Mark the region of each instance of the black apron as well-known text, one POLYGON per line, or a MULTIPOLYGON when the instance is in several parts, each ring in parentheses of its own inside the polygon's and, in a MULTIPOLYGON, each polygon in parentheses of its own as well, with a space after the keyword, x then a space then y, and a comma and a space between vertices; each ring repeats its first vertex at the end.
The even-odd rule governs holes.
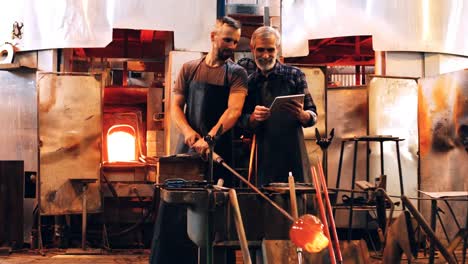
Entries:
MULTIPOLYGON (((195 81, 194 77, 200 66, 206 59, 202 58, 188 80, 185 91, 186 107, 185 116, 190 126, 203 137, 207 135, 211 128, 215 126, 220 118, 226 110, 228 106, 228 102, 230 91, 228 80, 228 62, 225 63, 225 74, 223 86, 210 84, 206 82, 195 81)), ((214 151, 222 157, 230 165, 232 154, 232 139, 231 130, 218 137, 215 146, 214 151)), ((223 167, 215 163, 213 179, 215 183, 221 177, 225 180, 225 184, 230 186, 232 177, 228 171, 223 167)), ((189 148, 184 142, 184 138, 182 134, 178 142, 176 150, 176 154, 185 153, 192 153, 195 151, 189 148)))
MULTIPOLYGON (((177 205, 164 203, 161 199, 157 219, 155 224, 150 259, 150 264, 157 264, 182 263, 186 264, 197 263, 197 246, 188 238, 187 231, 187 223, 186 208, 177 205)), ((226 63, 226 68, 224 82, 223 86, 209 84, 193 80, 195 74, 205 59, 204 57, 199 63, 191 74, 186 85, 185 93, 186 105, 186 117, 189 124, 194 130, 202 136, 206 136, 212 127, 215 126, 221 116, 227 108, 230 89, 228 83, 228 63, 226 63)), ((229 132, 223 134, 216 142, 215 151, 227 161, 231 159, 231 136, 229 132)), ((215 164, 214 169, 214 181, 216 182, 218 178, 224 178, 226 186, 232 186, 232 180, 233 176, 223 167, 215 164)), ((176 153, 187 153, 194 154, 194 150, 189 148, 184 142, 184 137, 181 135, 177 144, 176 153)))
MULTIPOLYGON (((302 127, 296 118, 285 112, 273 112, 269 119, 262 123, 257 129, 258 151, 258 186, 275 182, 287 182, 289 171, 293 174, 295 181, 302 182, 311 182, 310 165, 304 139, 302 127)), ((291 85, 288 81, 278 76, 264 79, 264 83, 258 84, 257 88, 256 103, 264 106, 269 107, 273 101, 275 97, 280 96, 304 93, 301 91, 296 91, 295 86, 291 85)))

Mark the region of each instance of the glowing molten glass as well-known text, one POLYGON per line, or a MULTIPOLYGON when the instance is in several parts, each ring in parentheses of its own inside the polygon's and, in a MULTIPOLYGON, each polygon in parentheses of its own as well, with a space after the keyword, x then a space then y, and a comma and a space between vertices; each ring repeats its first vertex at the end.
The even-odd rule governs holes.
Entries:
POLYGON ((315 253, 319 252, 328 246, 329 242, 328 238, 324 235, 323 230, 323 225, 320 220, 316 217, 310 214, 306 214, 297 219, 292 226, 289 233, 292 241, 295 245, 306 250, 306 251, 311 253, 315 253))
POLYGON ((127 125, 118 125, 110 128, 108 132, 107 139, 108 161, 112 162, 121 161, 132 161, 136 159, 135 150, 136 143, 135 132, 133 128, 127 125))

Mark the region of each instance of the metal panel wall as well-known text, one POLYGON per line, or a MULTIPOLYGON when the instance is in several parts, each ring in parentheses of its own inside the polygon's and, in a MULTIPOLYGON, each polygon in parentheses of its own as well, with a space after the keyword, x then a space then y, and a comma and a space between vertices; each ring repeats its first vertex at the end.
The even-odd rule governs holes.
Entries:
MULTIPOLYGON (((24 160, 24 171, 38 172, 38 147, 37 124, 37 103, 36 80, 36 70, 23 68, 13 71, 0 71, 0 122, 4 129, 0 130, 0 144, 2 147, 0 151, 0 160, 24 160)), ((23 230, 24 236, 24 241, 29 241, 32 224, 32 213, 34 205, 34 198, 24 198, 24 219, 24 226, 23 230)), ((18 60, 22 60, 23 56, 18 56, 18 60)), ((31 60, 36 63, 37 58, 31 60)), ((23 174, 21 181, 25 180, 23 174)))
POLYGON ((320 68, 316 67, 312 68, 304 67, 300 67, 306 76, 309 91, 317 107, 317 111, 318 117, 317 124, 313 127, 304 129, 304 137, 307 139, 315 139, 315 126, 321 134, 325 133, 326 126, 325 109, 326 102, 325 91, 326 84, 325 79, 325 73, 320 68))
POLYGON ((199 52, 187 52, 171 51, 169 55, 169 65, 167 70, 165 84, 166 82, 165 95, 165 105, 164 103, 165 111, 164 121, 165 137, 165 155, 171 155, 175 154, 176 149, 178 140, 180 140, 182 135, 180 131, 171 116, 171 108, 173 89, 174 86, 183 64, 186 62, 200 58, 203 55, 199 52))
POLYGON ((40 185, 39 192, 41 214, 52 215, 78 213, 82 212, 81 188, 70 183, 70 179, 87 178, 97 179, 97 183, 90 184, 87 195, 89 212, 95 212, 101 209, 101 199, 99 189, 100 166, 101 158, 102 114, 101 100, 102 96, 101 75, 78 75, 50 73, 38 73, 37 80, 39 99, 39 136, 41 144, 40 151, 40 185))
POLYGON ((21 249, 23 244, 23 211, 24 163, 23 161, 0 161, 0 239, 0 245, 10 246, 16 249, 21 249))
MULTIPOLYGON (((330 187, 336 186, 339 159, 342 139, 357 136, 367 135, 368 118, 368 113, 367 90, 363 88, 349 88, 345 89, 337 88, 327 89, 327 127, 328 133, 335 127, 335 138, 330 146, 328 150, 328 183, 330 187)), ((350 143, 345 145, 341 175, 340 187, 350 189, 351 185, 353 162, 354 145, 350 143)), ((357 180, 366 180, 366 153, 364 144, 360 144, 357 157, 357 180)), ((336 218, 338 227, 343 227, 347 226, 348 215, 346 210, 337 211, 336 218)), ((362 228, 364 223, 365 215, 355 213, 353 221, 355 227, 360 224, 362 228)), ((339 199, 341 199, 343 193, 339 193, 339 199)))
POLYGON ((373 48, 377 51, 420 51, 468 55, 468 40, 465 33, 468 29, 467 2, 462 0, 443 1, 431 0, 400 0, 386 1, 364 0, 355 1, 341 0, 329 1, 310 0, 306 1, 282 1, 282 22, 283 46, 282 53, 284 57, 301 56, 306 56, 309 52, 307 39, 315 39, 359 35, 373 35, 373 48))
MULTIPOLYGON (((416 79, 408 78, 381 77, 373 76, 369 83, 369 135, 390 135, 405 139, 399 143, 404 189, 404 193, 410 197, 416 197, 418 185, 418 137, 417 116, 418 88, 416 79)), ((400 195, 399 176, 396 152, 396 145, 392 142, 387 142, 383 144, 384 160, 384 172, 387 176, 387 193, 394 195, 400 195)), ((373 179, 381 174, 380 161, 380 148, 378 142, 370 145, 371 150, 370 161, 370 178, 373 179)))
MULTIPOLYGON (((419 80, 419 92, 418 117, 420 146, 420 170, 421 176, 420 189, 427 192, 456 191, 468 191, 468 185, 468 98, 468 70, 464 70, 431 78, 424 78, 419 80)), ((459 221, 463 224, 467 216, 468 207, 466 202, 451 202, 459 221)), ((443 203, 438 203, 447 214, 441 214, 442 219, 449 224, 447 228, 449 234, 452 238, 456 230, 453 220, 449 218, 449 213, 443 203)), ((426 219, 430 219, 430 204, 427 200, 420 203, 421 210, 426 219)), ((440 225, 437 225, 438 235, 442 235, 440 225)))
POLYGON ((24 171, 38 171, 38 166, 37 162, 38 152, 37 127, 37 96, 35 82, 36 71, 23 69, 19 71, 0 71, 0 123, 3 129, 0 130, 0 160, 24 160, 24 171))
POLYGON ((2 1, 2 10, 8 10, 0 15, 0 43, 12 42, 19 51, 61 48, 88 47, 104 47, 112 41, 112 28, 118 28, 174 31, 174 45, 176 50, 197 51, 208 51, 210 47, 210 33, 215 24, 217 0, 180 0, 176 1, 170 0, 135 0, 131 1, 121 0, 103 0, 99 1, 77 0, 50 0, 47 5, 35 0, 17 0, 15 1, 2 1), (10 37, 14 21, 24 23, 22 39, 10 37))
POLYGON ((325 107, 326 103, 325 88, 326 85, 325 80, 325 74, 323 70, 317 67, 310 68, 308 67, 300 67, 306 76, 309 91, 317 107, 318 120, 316 125, 308 128, 304 128, 304 136, 307 149, 308 155, 311 165, 315 165, 317 162, 317 157, 323 163, 322 159, 323 155, 320 147, 316 144, 315 135, 315 128, 317 128, 322 136, 326 133, 326 116, 325 107))

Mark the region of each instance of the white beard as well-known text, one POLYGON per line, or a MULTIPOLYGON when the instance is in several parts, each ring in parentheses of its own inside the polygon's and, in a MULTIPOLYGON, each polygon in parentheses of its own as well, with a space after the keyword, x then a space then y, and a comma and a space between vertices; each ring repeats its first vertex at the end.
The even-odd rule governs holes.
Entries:
POLYGON ((261 71, 265 72, 271 70, 275 65, 276 61, 273 59, 272 61, 265 64, 266 63, 262 63, 257 60, 257 66, 261 71))

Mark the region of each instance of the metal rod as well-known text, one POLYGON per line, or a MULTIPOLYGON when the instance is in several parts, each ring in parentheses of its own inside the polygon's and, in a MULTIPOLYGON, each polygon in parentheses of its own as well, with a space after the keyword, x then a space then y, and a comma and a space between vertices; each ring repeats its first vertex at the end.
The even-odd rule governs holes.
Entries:
POLYGON ((386 240, 389 230, 391 222, 393 218, 393 214, 395 206, 393 202, 390 197, 383 188, 378 188, 374 191, 377 193, 381 193, 390 203, 391 209, 390 207, 390 212, 388 217, 388 221, 386 221, 386 225, 384 235, 384 239, 383 243, 384 247, 386 244, 386 240))
POLYGON ((442 229, 447 241, 450 241, 450 239, 445 226, 440 215, 439 210, 437 210, 436 214, 437 218, 439 221, 442 228, 442 229))
MULTIPOLYGON (((462 263, 465 264, 466 257, 466 253, 468 241, 468 236, 465 236, 463 240, 462 259, 462 263)), ((468 216, 466 216, 465 219, 465 229, 467 229, 468 227, 468 216)))
POLYGON ((448 200, 443 200, 448 208, 456 224, 458 229, 461 229, 461 227, 458 220, 457 219, 452 208, 448 202, 448 200))
MULTIPOLYGON (((450 241, 450 239, 445 226, 443 222, 439 212, 439 207, 438 210, 436 212, 437 219, 438 219, 442 228, 442 229, 447 241, 450 241)), ((456 259, 456 256, 454 251, 449 250, 450 245, 449 243, 447 251, 452 252, 453 257, 456 259)))
MULTIPOLYGON (((206 241, 205 245, 206 247, 205 251, 206 257, 206 263, 211 264, 213 263, 213 241, 210 239, 212 235, 213 225, 212 213, 209 209, 206 213, 207 221, 205 222, 206 224, 206 234, 205 232, 206 237, 206 241)), ((211 193, 210 189, 209 191, 208 189, 208 197, 210 197, 211 193)), ((199 258, 199 262, 201 263, 201 261, 199 258)))
POLYGON ((82 190, 83 191, 82 206, 83 213, 82 214, 82 250, 85 250, 86 248, 86 237, 87 219, 87 194, 86 196, 87 190, 87 184, 85 183, 83 183, 82 190))
POLYGON ((297 199, 296 194, 294 178, 291 172, 290 171, 288 178, 289 189, 290 195, 291 214, 295 220, 296 218, 297 220, 298 216, 297 199))
MULTIPOLYGON (((435 245, 449 264, 456 264, 456 262, 453 258, 453 257, 442 244, 438 238, 436 236, 434 232, 424 218, 414 206, 406 196, 402 195, 401 197, 402 203, 406 205, 406 207, 411 213, 420 225, 427 235, 431 241, 431 245, 435 245)), ((429 262, 431 263, 431 258, 430 256, 429 262)), ((432 264, 434 260, 432 257, 432 264)))
MULTIPOLYGON (((400 186, 400 195, 404 196, 404 189, 403 180, 402 169, 400 155, 399 145, 399 141, 397 139, 396 144, 397 157, 398 167, 399 176, 400 186)), ((403 204, 403 209, 405 209, 405 204, 403 204)))
POLYGON ((208 181, 211 183, 212 183, 214 179, 213 174, 213 158, 211 150, 208 154, 208 159, 209 173, 209 177, 208 181))
POLYGON ((249 251, 247 240, 243 223, 240 209, 239 204, 237 199, 237 195, 235 189, 231 189, 227 192, 229 193, 229 197, 232 207, 233 207, 234 215, 233 215, 237 232, 239 239, 242 254, 243 258, 243 263, 247 264, 251 264, 252 263, 249 251))
MULTIPOLYGON (((353 214, 354 198, 354 192, 351 193, 349 212, 348 227, 348 242, 350 242, 352 237, 353 214)), ((357 156, 358 150, 358 142, 356 139, 354 146, 353 166, 352 177, 352 184, 351 189, 355 189, 356 171, 357 156)))
POLYGON ((282 208, 264 194, 256 187, 247 180, 228 165, 226 163, 219 155, 214 152, 213 153, 213 159, 220 164, 230 171, 232 173, 249 187, 257 193, 274 207, 282 214, 287 218, 293 222, 294 222, 294 218, 282 208))
MULTIPOLYGON (((430 221, 431 229, 435 234, 436 230, 436 222, 437 204, 437 200, 432 200, 431 203, 431 219, 430 221)), ((433 264, 435 259, 435 247, 434 242, 431 241, 430 247, 429 250, 430 251, 429 262, 431 264, 433 264)))
POLYGON ((368 142, 366 142, 366 181, 370 182, 370 156, 371 152, 370 147, 370 143, 368 142))
POLYGON ((336 188, 340 188, 341 172, 343 160, 344 150, 345 141, 343 139, 341 146, 339 162, 338 166, 337 179, 336 184, 336 188))
MULTIPOLYGON (((291 172, 289 172, 288 181, 290 197, 291 213, 294 218, 294 219, 298 219, 298 215, 297 200, 296 194, 295 183, 294 178, 291 172)), ((299 264, 302 264, 302 248, 298 247, 296 250, 299 264)))
POLYGON ((251 182, 251 180, 253 169, 253 164, 254 158, 256 151, 255 153, 256 145, 256 135, 254 134, 252 138, 251 148, 249 160, 248 177, 248 181, 251 182))
POLYGON ((338 263, 343 263, 343 259, 339 243, 339 239, 337 233, 335 222, 333 217, 331 204, 327 187, 327 183, 324 174, 322 166, 320 161, 317 158, 318 162, 318 166, 319 176, 322 188, 324 193, 326 209, 330 219, 330 227, 332 234, 336 252, 338 263))
MULTIPOLYGON (((341 145, 339 161, 338 168, 337 177, 335 185, 336 186, 336 190, 339 191, 340 188, 341 172, 343 160, 344 150, 345 141, 343 140, 342 139, 341 145)), ((333 211, 333 217, 336 213, 336 208, 334 208, 333 211)))
POLYGON ((383 141, 378 142, 380 143, 380 163, 381 175, 384 175, 384 156, 383 145, 383 141))
POLYGON ((320 185, 315 168, 316 167, 311 167, 313 181, 316 191, 316 195, 317 201, 319 208, 320 213, 322 222, 324 226, 324 232, 329 241, 328 246, 330 260, 332 264, 336 264, 335 252, 334 251, 330 234, 329 229, 328 223, 321 195, 321 189, 320 185))

